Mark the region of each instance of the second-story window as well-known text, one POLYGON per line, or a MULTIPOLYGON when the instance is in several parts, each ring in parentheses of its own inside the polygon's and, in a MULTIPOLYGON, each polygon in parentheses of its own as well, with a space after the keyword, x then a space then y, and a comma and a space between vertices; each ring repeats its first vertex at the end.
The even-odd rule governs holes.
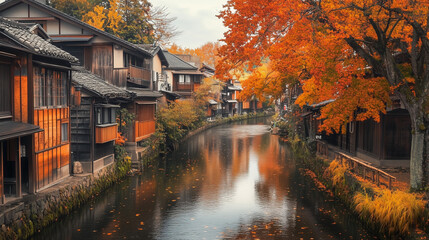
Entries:
POLYGON ((68 89, 67 80, 67 74, 66 72, 49 69, 42 67, 33 67, 34 75, 33 79, 34 81, 34 104, 35 108, 45 107, 49 107, 66 106, 67 104, 68 89))
POLYGON ((179 75, 179 84, 190 84, 191 82, 191 76, 189 75, 179 75))
POLYGON ((127 67, 131 66, 146 69, 150 69, 150 59, 142 58, 137 57, 126 53, 124 53, 124 66, 127 67))
POLYGON ((114 107, 103 107, 99 106, 101 107, 96 107, 96 124, 99 125, 108 124, 112 124, 116 123, 116 108, 114 107))
POLYGON ((0 117, 3 116, 10 116, 11 114, 11 76, 10 78, 11 66, 8 64, 0 64, 0 117))

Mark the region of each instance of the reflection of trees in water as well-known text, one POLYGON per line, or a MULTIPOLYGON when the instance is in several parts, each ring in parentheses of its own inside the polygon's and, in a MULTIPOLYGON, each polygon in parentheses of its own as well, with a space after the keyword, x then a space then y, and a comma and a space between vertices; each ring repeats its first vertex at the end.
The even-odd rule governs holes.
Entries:
MULTIPOLYGON (((246 183, 252 196, 256 196, 255 207, 245 209, 250 212, 236 212, 248 217, 221 220, 217 226, 226 226, 232 229, 218 229, 224 233, 222 237, 236 239, 297 239, 302 238, 329 239, 331 234, 335 238, 341 238, 339 231, 346 237, 367 238, 360 226, 351 220, 343 207, 335 205, 317 191, 314 187, 298 174, 288 146, 279 142, 277 137, 253 132, 246 137, 246 131, 251 131, 251 127, 247 126, 242 128, 236 124, 232 128, 222 127, 223 133, 218 134, 218 129, 213 129, 192 138, 181 145, 179 150, 165 159, 158 160, 140 176, 132 177, 110 189, 95 202, 74 213, 68 220, 59 223, 35 239, 105 239, 110 232, 112 238, 117 239, 123 237, 141 239, 154 239, 164 236, 175 236, 167 231, 177 230, 177 223, 184 232, 192 228, 184 223, 180 225, 176 219, 189 221, 188 214, 197 211, 210 213, 210 209, 225 204, 224 200, 234 194, 240 194, 239 181, 251 181, 246 183), (82 228, 78 233, 77 228, 82 228)), ((211 221, 210 215, 205 220, 211 221)), ((193 236, 200 232, 192 232, 193 236)), ((201 237, 205 236, 201 231, 201 237)), ((261 127, 258 131, 263 132, 261 127)))
POLYGON ((288 157, 284 146, 280 145, 277 138, 268 138, 261 142, 269 142, 264 144, 265 148, 264 151, 257 152, 258 156, 258 167, 261 178, 256 185, 256 189, 258 198, 262 203, 269 203, 274 201, 282 203, 287 196, 290 183, 289 181, 291 173, 293 173, 295 169, 294 165, 287 161, 288 157))
MULTIPOLYGON (((271 219, 270 221, 262 221, 258 218, 250 220, 249 223, 245 223, 243 222, 239 223, 240 229, 226 229, 221 238, 224 239, 287 239, 287 231, 281 222, 275 219, 271 219)), ((298 238, 288 238, 291 239, 300 239, 298 238)))

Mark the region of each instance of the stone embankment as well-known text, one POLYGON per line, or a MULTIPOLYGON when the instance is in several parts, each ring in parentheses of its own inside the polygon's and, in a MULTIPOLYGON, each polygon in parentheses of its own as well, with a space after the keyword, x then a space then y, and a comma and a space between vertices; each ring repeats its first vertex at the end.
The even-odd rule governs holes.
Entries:
POLYGON ((48 225, 56 221, 61 217, 66 215, 86 202, 94 198, 100 193, 117 181, 125 176, 130 170, 131 165, 128 159, 125 159, 107 167, 94 175, 78 176, 71 176, 64 179, 63 181, 41 191, 36 194, 27 195, 22 198, 8 202, 0 207, 0 239, 23 239, 27 238, 48 225))

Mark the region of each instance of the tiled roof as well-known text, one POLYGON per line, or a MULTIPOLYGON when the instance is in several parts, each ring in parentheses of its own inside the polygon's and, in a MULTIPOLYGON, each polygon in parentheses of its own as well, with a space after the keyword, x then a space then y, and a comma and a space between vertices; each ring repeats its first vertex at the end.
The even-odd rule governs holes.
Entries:
POLYGON ((136 94, 137 97, 145 97, 154 98, 158 98, 163 96, 163 94, 157 91, 153 91, 148 89, 136 88, 128 88, 128 90, 136 94))
POLYGON ((193 66, 190 64, 184 61, 178 57, 173 54, 172 54, 167 51, 163 51, 164 54, 168 63, 169 64, 168 69, 175 70, 197 70, 198 68, 193 66))
POLYGON ((99 76, 87 70, 82 67, 73 66, 72 71, 72 82, 83 87, 85 89, 91 92, 96 94, 101 97, 114 98, 132 98, 134 94, 124 89, 118 87, 105 81, 99 76))
POLYGON ((46 10, 51 14, 60 18, 64 19, 65 21, 72 22, 95 33, 107 38, 120 45, 125 46, 131 49, 147 55, 151 55, 150 53, 143 49, 127 41, 101 30, 94 27, 86 23, 64 13, 54 8, 40 2, 32 0, 9 0, 4 2, 0 4, 0 9, 6 9, 11 6, 18 4, 21 2, 23 2, 40 9, 46 10))
POLYGON ((152 54, 153 57, 160 49, 160 47, 156 45, 152 44, 134 44, 138 47, 143 49, 148 52, 152 54))
POLYGON ((152 44, 137 44, 135 45, 149 52, 152 56, 153 57, 157 55, 158 54, 161 61, 162 65, 168 67, 169 65, 163 50, 162 50, 160 46, 152 44))
POLYGON ((37 35, 29 31, 27 26, 5 18, 0 17, 0 30, 10 38, 23 46, 31 51, 41 55, 63 59, 72 62, 78 62, 77 58, 57 47, 51 44, 37 35))

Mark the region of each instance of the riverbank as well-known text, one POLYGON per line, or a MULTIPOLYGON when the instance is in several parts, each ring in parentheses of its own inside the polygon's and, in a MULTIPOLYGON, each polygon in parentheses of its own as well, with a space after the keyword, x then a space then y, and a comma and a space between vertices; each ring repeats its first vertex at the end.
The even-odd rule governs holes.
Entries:
POLYGON ((118 161, 93 175, 77 175, 68 177, 59 183, 54 185, 35 194, 25 196, 21 199, 15 201, 11 201, 1 206, 0 211, 0 239, 24 239, 31 236, 45 227, 57 221, 61 217, 71 213, 74 209, 78 208, 83 204, 95 198, 102 192, 121 179, 125 177, 131 168, 130 159, 126 158, 118 161))
POLYGON ((378 186, 360 177, 349 171, 348 167, 335 160, 326 159, 316 155, 311 146, 296 138, 288 141, 291 145, 295 155, 299 160, 299 164, 301 168, 301 173, 314 183, 317 188, 333 196, 339 201, 345 204, 368 229, 382 238, 387 238, 427 239, 427 234, 418 229, 426 229, 426 224, 428 217, 428 211, 425 207, 425 201, 423 201, 423 194, 413 193, 395 188, 391 190, 383 186, 378 186))

